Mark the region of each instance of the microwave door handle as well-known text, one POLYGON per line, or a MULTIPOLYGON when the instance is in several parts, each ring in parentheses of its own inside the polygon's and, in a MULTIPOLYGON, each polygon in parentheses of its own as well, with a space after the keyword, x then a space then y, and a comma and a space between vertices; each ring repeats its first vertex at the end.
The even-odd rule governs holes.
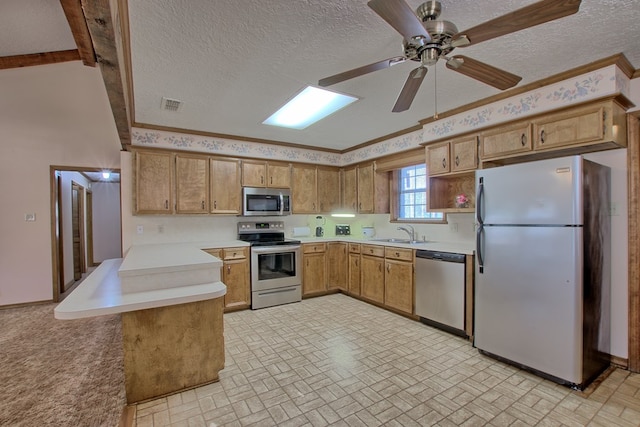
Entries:
POLYGON ((284 195, 281 193, 280 192, 279 198, 280 202, 279 211, 280 215, 284 215, 284 195))

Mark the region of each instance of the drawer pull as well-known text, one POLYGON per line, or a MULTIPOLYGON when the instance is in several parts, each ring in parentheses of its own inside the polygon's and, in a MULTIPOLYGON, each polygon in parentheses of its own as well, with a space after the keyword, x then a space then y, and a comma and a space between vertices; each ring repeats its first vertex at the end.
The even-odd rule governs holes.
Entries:
POLYGON ((522 133, 521 138, 521 145, 524 147, 526 144, 527 139, 525 133, 522 133))
POLYGON ((443 169, 446 169, 446 163, 447 165, 446 158, 443 158, 442 161, 442 165, 443 169))
POLYGON ((387 272, 390 273, 390 271, 391 265, 389 264, 387 264, 387 272))
POLYGON ((459 157, 460 156, 456 155, 455 160, 455 165, 458 166, 459 166, 459 157))
POLYGON ((544 144, 545 142, 545 133, 544 129, 542 130, 541 130, 540 134, 540 138, 541 144, 544 144))
POLYGON ((165 200, 165 209, 168 209, 169 208, 168 204, 168 200, 165 200))

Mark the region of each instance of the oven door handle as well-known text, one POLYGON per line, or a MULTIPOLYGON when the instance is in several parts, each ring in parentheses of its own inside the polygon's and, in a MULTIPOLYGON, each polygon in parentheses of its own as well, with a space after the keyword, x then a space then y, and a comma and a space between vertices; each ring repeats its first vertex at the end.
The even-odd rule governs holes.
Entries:
POLYGON ((290 252, 292 251, 299 250, 301 246, 299 245, 279 245, 281 246, 265 247, 251 247, 252 252, 257 254, 268 253, 290 252))

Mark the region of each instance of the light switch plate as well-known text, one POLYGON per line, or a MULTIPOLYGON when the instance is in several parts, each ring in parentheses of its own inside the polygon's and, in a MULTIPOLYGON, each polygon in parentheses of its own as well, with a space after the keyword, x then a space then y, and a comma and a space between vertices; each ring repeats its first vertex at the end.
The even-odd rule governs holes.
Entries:
POLYGON ((25 221, 29 222, 33 222, 36 221, 36 214, 34 213, 26 213, 25 216, 25 221))

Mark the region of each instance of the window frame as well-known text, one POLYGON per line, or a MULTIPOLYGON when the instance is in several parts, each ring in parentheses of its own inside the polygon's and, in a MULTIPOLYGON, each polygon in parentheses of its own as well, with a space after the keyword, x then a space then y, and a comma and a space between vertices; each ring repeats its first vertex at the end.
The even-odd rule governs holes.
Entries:
MULTIPOLYGON (((408 219, 399 217, 400 205, 400 191, 399 187, 400 181, 400 172, 402 168, 398 169, 394 169, 391 173, 390 194, 390 223, 397 223, 422 224, 443 224, 447 223, 447 215, 443 212, 439 212, 443 215, 441 219, 430 219, 424 218, 408 219)), ((426 176, 427 184, 426 183, 427 201, 428 203, 429 176, 427 172, 426 176)), ((418 164, 404 166, 406 167, 417 166, 418 164)))

